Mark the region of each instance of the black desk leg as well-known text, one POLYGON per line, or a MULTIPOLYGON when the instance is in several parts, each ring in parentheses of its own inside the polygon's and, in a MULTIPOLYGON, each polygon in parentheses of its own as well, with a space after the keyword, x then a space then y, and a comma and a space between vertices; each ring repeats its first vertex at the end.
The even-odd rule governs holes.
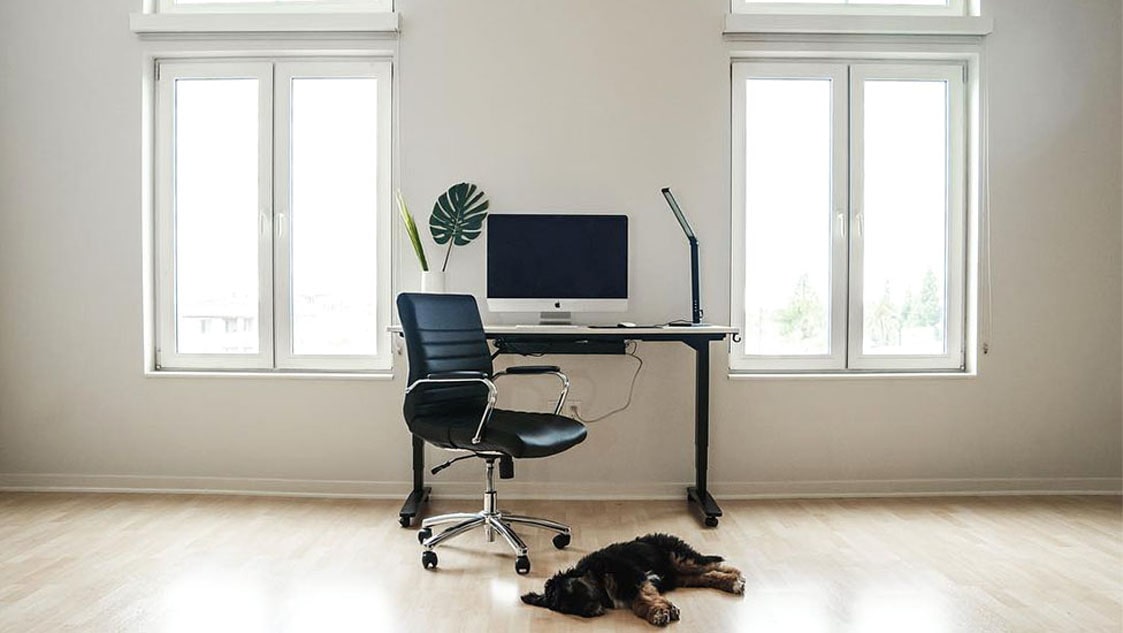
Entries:
POLYGON ((688 500, 698 503, 705 517, 704 522, 707 527, 716 527, 722 511, 707 489, 709 430, 709 380, 710 364, 709 343, 708 339, 690 342, 696 353, 695 449, 696 485, 688 488, 688 500))
POLYGON ((424 486, 424 443, 422 439, 413 434, 412 439, 412 454, 413 488, 403 505, 399 514, 399 522, 402 527, 410 527, 413 517, 418 515, 422 504, 427 501, 432 488, 424 486))

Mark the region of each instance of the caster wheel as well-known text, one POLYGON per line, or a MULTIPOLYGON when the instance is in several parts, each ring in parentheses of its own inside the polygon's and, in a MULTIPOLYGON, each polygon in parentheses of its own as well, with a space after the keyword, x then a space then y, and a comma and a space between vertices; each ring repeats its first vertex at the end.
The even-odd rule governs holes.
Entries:
POLYGON ((718 518, 713 516, 707 516, 704 521, 704 524, 708 527, 717 527, 719 522, 718 518))
POLYGON ((529 573, 531 567, 529 559, 527 556, 520 556, 516 558, 515 569, 518 574, 523 575, 529 573))
POLYGON ((411 517, 407 516, 399 516, 399 523, 401 527, 406 528, 410 527, 411 523, 411 517))
POLYGON ((558 534, 554 536, 552 541, 554 546, 558 549, 563 549, 569 545, 571 541, 571 534, 558 534))
POLYGON ((426 527, 420 529, 417 534, 417 536, 419 543, 424 544, 425 541, 432 536, 432 532, 431 528, 426 527))
POLYGON ((430 550, 427 550, 422 553, 422 564, 425 569, 437 568, 438 560, 436 553, 430 550))

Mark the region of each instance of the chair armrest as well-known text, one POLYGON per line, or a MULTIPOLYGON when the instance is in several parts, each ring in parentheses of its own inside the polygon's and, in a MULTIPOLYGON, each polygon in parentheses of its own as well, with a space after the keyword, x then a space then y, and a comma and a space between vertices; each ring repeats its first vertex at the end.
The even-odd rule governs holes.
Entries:
POLYGON ((485 372, 469 371, 453 371, 449 372, 444 372, 428 374, 425 378, 432 380, 467 379, 488 379, 489 377, 485 372))
POLYGON ((495 385, 486 373, 469 371, 459 371, 455 372, 449 372, 429 374, 424 378, 417 379, 406 387, 405 393, 408 394, 416 388, 424 384, 460 383, 463 382, 477 382, 483 384, 488 388, 491 400, 495 399, 497 391, 495 385))
POLYGON ((556 366, 536 365, 529 365, 527 366, 514 366, 506 368, 504 372, 511 375, 528 374, 532 375, 535 374, 560 373, 560 367, 556 366))
POLYGON ((482 440, 483 429, 491 416, 497 400, 497 390, 494 384, 484 372, 463 371, 430 374, 425 378, 419 379, 408 385, 405 391, 407 395, 417 387, 424 384, 438 384, 472 382, 480 383, 486 386, 488 390, 488 400, 475 434, 472 440, 472 444, 479 444, 482 440))
POLYGON ((496 380, 505 375, 554 375, 562 382, 562 388, 558 401, 554 411, 554 415, 560 415, 569 389, 569 378, 556 366, 546 366, 520 366, 510 367, 502 371, 496 372, 492 378, 496 380))

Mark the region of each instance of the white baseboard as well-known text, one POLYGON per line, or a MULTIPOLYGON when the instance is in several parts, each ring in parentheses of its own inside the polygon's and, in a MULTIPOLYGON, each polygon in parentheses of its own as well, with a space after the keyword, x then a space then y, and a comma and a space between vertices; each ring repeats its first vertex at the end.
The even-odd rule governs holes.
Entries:
POLYGON ((1123 478, 986 478, 982 479, 932 479, 763 482, 713 483, 710 487, 713 494, 724 499, 881 497, 1043 495, 1123 495, 1123 478))
MULTIPOLYGON (((133 493, 235 495, 338 498, 403 499, 412 486, 408 480, 393 482, 154 476, 0 473, 0 491, 31 492, 133 493)), ((711 482, 709 491, 720 500, 775 498, 838 498, 861 497, 998 495, 1123 495, 1123 478, 992 478, 988 479, 935 479, 757 482, 711 482)), ((500 481, 497 486, 502 496, 512 499, 603 500, 671 500, 684 498, 687 482, 657 482, 588 483, 500 481)), ((480 497, 482 482, 443 482, 429 480, 435 495, 447 498, 475 498, 480 497)))

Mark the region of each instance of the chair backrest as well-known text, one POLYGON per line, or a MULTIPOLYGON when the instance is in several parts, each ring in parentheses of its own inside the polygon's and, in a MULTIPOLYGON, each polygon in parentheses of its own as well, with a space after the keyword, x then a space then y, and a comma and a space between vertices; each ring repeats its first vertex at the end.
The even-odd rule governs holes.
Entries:
MULTIPOLYGON (((492 359, 475 298, 470 295, 415 293, 401 293, 396 300, 406 345, 409 364, 408 384, 431 374, 460 371, 484 372, 489 378, 493 373, 492 359)), ((486 403, 488 389, 480 383, 463 383, 456 385, 427 386, 415 390, 407 396, 404 410, 408 422, 418 415, 437 414, 448 414, 466 410, 480 411, 486 403)))

